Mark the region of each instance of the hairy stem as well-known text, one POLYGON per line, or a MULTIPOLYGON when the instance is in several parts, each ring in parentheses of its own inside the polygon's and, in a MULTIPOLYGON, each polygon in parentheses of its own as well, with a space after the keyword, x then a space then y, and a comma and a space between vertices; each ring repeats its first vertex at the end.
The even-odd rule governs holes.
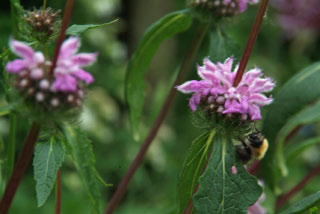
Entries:
POLYGON ((252 53, 253 47, 257 38, 258 33, 260 29, 263 18, 268 4, 268 0, 262 0, 260 4, 258 12, 254 23, 251 31, 244 51, 242 56, 238 70, 233 84, 234 87, 237 87, 241 80, 248 62, 249 58, 250 57, 252 53))
POLYGON ((56 190, 55 194, 56 198, 55 197, 56 202, 55 207, 55 214, 60 214, 61 212, 61 175, 60 168, 57 172, 56 181, 56 190))
POLYGON ((59 35, 58 39, 56 43, 56 44, 52 61, 52 64, 49 71, 49 75, 52 79, 53 77, 53 73, 54 69, 56 66, 57 61, 60 49, 60 48, 65 37, 65 33, 70 21, 71 16, 75 0, 68 0, 65 7, 63 18, 59 35))
POLYGON ((288 192, 280 197, 277 201, 276 204, 276 210, 277 210, 282 206, 292 197, 297 193, 314 177, 320 173, 320 165, 319 165, 316 167, 304 178, 294 187, 288 192))
POLYGON ((6 178, 7 184, 12 172, 14 166, 15 154, 16 130, 17 122, 17 117, 14 113, 10 113, 10 117, 9 122, 10 122, 9 135, 9 140, 7 148, 7 164, 6 169, 7 167, 6 174, 6 178))
POLYGON ((40 125, 34 122, 33 122, 30 129, 19 157, 12 174, 5 189, 5 191, 0 202, 0 213, 3 214, 7 214, 14 197, 17 189, 28 166, 33 154, 34 149, 40 130, 40 125))
POLYGON ((148 149, 151 143, 155 137, 169 110, 177 93, 177 92, 174 86, 181 84, 185 76, 189 70, 199 49, 208 28, 208 25, 204 25, 199 27, 196 33, 189 49, 185 57, 173 86, 170 91, 163 105, 161 110, 158 115, 142 145, 139 151, 125 175, 122 179, 111 199, 108 207, 105 213, 107 214, 111 214, 117 206, 123 196, 130 181, 141 164, 148 149))

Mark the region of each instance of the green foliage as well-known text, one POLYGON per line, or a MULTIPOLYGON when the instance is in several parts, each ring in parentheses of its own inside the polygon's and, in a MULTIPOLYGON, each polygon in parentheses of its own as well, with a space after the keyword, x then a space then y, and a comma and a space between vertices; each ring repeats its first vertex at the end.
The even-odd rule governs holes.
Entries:
POLYGON ((101 214, 101 209, 100 201, 101 195, 99 185, 99 180, 96 175, 97 173, 95 166, 95 161, 94 154, 92 148, 91 141, 87 137, 85 133, 78 128, 73 128, 66 124, 63 127, 63 131, 66 138, 67 147, 71 149, 71 155, 75 163, 75 165, 81 177, 86 190, 88 194, 91 207, 91 214, 101 214))
POLYGON ((152 25, 147 29, 140 42, 130 61, 127 69, 126 88, 126 96, 127 102, 129 106, 130 116, 130 121, 135 140, 138 140, 139 136, 139 128, 140 120, 143 109, 145 98, 145 90, 146 86, 144 78, 152 58, 157 50, 160 44, 165 40, 172 37, 177 34, 186 30, 190 27, 192 20, 188 10, 183 10, 181 11, 173 12, 167 15, 152 25))
POLYGON ((195 190, 198 179, 202 172, 209 155, 213 137, 215 133, 214 129, 213 131, 204 134, 200 136, 193 141, 190 149, 185 160, 179 177, 178 192, 178 214, 184 214, 185 209, 195 190))
POLYGON ((91 24, 79 25, 75 24, 69 27, 68 28, 66 32, 67 36, 68 35, 78 36, 87 31, 91 29, 93 29, 109 25, 114 23, 118 21, 120 19, 115 19, 115 20, 102 24, 91 24))
POLYGON ((288 175, 287 168, 285 165, 284 152, 284 142, 287 135, 297 127, 300 125, 304 125, 312 123, 316 121, 320 120, 320 102, 318 102, 311 107, 307 107, 300 112, 296 115, 290 118, 290 119, 282 128, 279 132, 278 135, 277 140, 276 140, 278 144, 277 145, 276 153, 275 153, 277 160, 277 165, 280 170, 282 175, 284 176, 288 175))
POLYGON ((316 206, 309 209, 309 214, 318 214, 318 207, 316 206))
POLYGON ((289 161, 294 158, 299 154, 306 150, 308 148, 316 144, 320 143, 320 137, 313 137, 315 138, 308 139, 304 141, 301 142, 288 145, 286 149, 286 152, 284 153, 285 157, 286 160, 289 161))
POLYGON ((223 27, 217 24, 210 34, 210 58, 212 61, 219 62, 217 61, 223 62, 229 57, 233 56, 238 57, 239 48, 235 41, 234 41, 225 33, 223 27))
POLYGON ((11 105, 7 105, 7 106, 0 107, 0 116, 4 116, 5 115, 10 114, 11 110, 12 110, 12 106, 11 105))
POLYGON ((289 80, 278 92, 275 97, 274 102, 267 108, 268 112, 265 118, 262 131, 268 139, 270 143, 269 149, 267 153, 262 162, 264 177, 266 182, 270 187, 273 191, 277 191, 276 187, 277 173, 275 166, 274 158, 275 144, 278 134, 279 130, 291 119, 291 117, 299 112, 307 106, 316 101, 320 96, 320 63, 316 63, 306 68, 300 72, 289 80))
POLYGON ((236 160, 235 155, 234 147, 230 138, 228 137, 217 134, 214 140, 213 152, 211 156, 207 167, 204 173, 200 178, 199 183, 199 189, 193 200, 195 209, 197 214, 209 214, 213 213, 217 214, 221 213, 230 214, 238 213, 237 214, 246 213, 249 206, 253 205, 258 199, 262 192, 262 188, 257 184, 257 180, 247 172, 243 165, 236 160), (237 170, 236 174, 232 174, 232 166, 235 166, 237 170))
POLYGON ((38 203, 38 207, 42 206, 46 201, 51 192, 54 185, 56 179, 56 175, 58 170, 62 165, 64 158, 65 151, 61 139, 57 139, 56 137, 52 136, 49 142, 43 143, 37 143, 35 150, 35 154, 33 162, 34 168, 34 177, 36 181, 36 190, 38 203))
MULTIPOLYGON (((299 214, 303 212, 304 211, 308 210, 308 209, 313 207, 314 205, 320 201, 320 191, 317 192, 313 194, 308 196, 296 203, 286 210, 280 213, 283 214, 299 214)), ((312 213, 311 211, 310 213, 312 213)))

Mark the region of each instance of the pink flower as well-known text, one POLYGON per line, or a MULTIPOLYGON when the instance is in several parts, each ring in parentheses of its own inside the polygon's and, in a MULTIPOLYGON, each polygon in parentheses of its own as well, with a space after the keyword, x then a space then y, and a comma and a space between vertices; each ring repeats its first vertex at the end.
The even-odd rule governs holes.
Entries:
POLYGON ((319 0, 310 0, 306 1, 296 0, 272 0, 271 4, 279 13, 277 17, 278 21, 284 30, 287 32, 288 36, 290 36, 298 34, 302 31, 310 31, 316 33, 320 33, 320 5, 319 0))
POLYGON ((74 54, 77 52, 80 45, 80 39, 76 37, 71 37, 65 41, 62 45, 58 56, 57 65, 54 72, 56 79, 53 85, 53 89, 57 91, 67 92, 69 91, 73 92, 76 91, 77 87, 78 80, 83 81, 87 84, 91 84, 94 80, 91 74, 82 69, 82 67, 92 64, 96 59, 98 53, 86 53, 74 54))
POLYGON ((258 68, 252 69, 245 73, 241 81, 237 87, 233 87, 234 78, 238 69, 238 65, 232 73, 233 57, 227 59, 224 63, 218 62, 216 65, 207 58, 204 61, 204 65, 198 67, 198 75, 203 79, 199 81, 195 80, 189 81, 177 87, 178 90, 184 93, 193 93, 193 94, 189 101, 190 108, 194 111, 196 110, 198 105, 203 101, 210 103, 216 102, 216 103, 224 105, 217 111, 223 114, 236 113, 241 115, 245 118, 249 115, 251 120, 261 120, 260 107, 271 103, 273 98, 264 96, 262 93, 271 91, 275 85, 270 78, 262 78, 262 71, 258 68))
POLYGON ((256 4, 260 1, 258 0, 238 0, 238 9, 239 13, 243 13, 247 8, 247 4, 256 4))
MULTIPOLYGON (((266 214, 267 212, 267 210, 262 207, 261 204, 265 199, 265 197, 266 197, 264 193, 262 193, 262 194, 256 203, 251 206, 248 209, 248 213, 246 214, 266 214)), ((259 185, 262 187, 263 187, 263 182, 260 180, 258 180, 259 185)))
POLYGON ((39 65, 43 64, 45 62, 45 58, 41 52, 34 52, 34 50, 28 45, 22 42, 12 39, 10 39, 9 44, 10 47, 13 53, 14 53, 23 59, 17 59, 13 61, 8 63, 6 66, 6 70, 10 73, 17 74, 24 70, 28 70, 32 73, 39 73, 39 65))

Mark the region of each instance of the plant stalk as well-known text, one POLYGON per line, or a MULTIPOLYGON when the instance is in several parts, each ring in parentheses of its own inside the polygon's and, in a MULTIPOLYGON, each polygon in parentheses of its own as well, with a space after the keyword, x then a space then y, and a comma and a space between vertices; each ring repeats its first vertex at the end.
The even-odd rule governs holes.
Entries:
POLYGON ((5 189, 5 191, 0 202, 0 213, 3 214, 7 214, 12 202, 18 187, 22 179, 31 159, 33 154, 35 145, 39 135, 40 129, 40 125, 34 122, 33 122, 30 129, 19 157, 11 176, 5 189))
POLYGON ((56 198, 55 201, 56 199, 55 210, 55 214, 60 214, 61 212, 61 175, 60 168, 57 172, 56 181, 56 190, 55 194, 56 198))
POLYGON ((181 84, 188 71, 189 71, 196 55, 204 38, 208 28, 207 24, 199 27, 194 37, 190 47, 184 59, 176 79, 173 86, 170 91, 163 105, 161 110, 158 115, 142 145, 138 153, 124 176, 121 181, 112 197, 105 213, 108 214, 112 214, 115 209, 122 198, 130 181, 141 164, 147 151, 149 147, 156 135, 161 125, 165 119, 172 104, 177 93, 175 86, 181 84))
POLYGON ((237 87, 241 80, 248 62, 250 56, 251 56, 253 48, 259 32, 262 22, 264 16, 267 8, 268 2, 268 0, 262 0, 260 4, 259 9, 252 28, 244 51, 240 62, 239 66, 233 85, 235 87, 237 87))
POLYGON ((49 77, 53 79, 53 75, 54 69, 56 66, 57 61, 60 49, 60 48, 65 37, 65 33, 70 21, 71 16, 75 0, 68 0, 65 7, 63 18, 59 35, 58 39, 56 43, 56 44, 52 61, 52 64, 49 71, 49 77))
POLYGON ((9 122, 10 122, 9 135, 9 140, 7 148, 7 164, 6 169, 7 167, 6 174, 6 182, 7 184, 12 172, 14 166, 15 156, 15 152, 16 134, 17 121, 17 117, 14 113, 10 113, 10 117, 9 122))
POLYGON ((278 199, 276 203, 276 210, 277 210, 281 207, 292 197, 297 193, 314 177, 320 173, 320 165, 319 165, 316 167, 304 178, 293 188, 288 192, 279 198, 278 199))

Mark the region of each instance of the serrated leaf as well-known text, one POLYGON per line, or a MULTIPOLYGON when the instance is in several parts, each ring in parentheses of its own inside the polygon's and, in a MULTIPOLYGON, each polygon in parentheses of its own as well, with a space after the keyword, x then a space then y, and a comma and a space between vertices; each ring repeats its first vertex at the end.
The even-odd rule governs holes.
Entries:
POLYGON ((270 143, 268 151, 263 159, 261 163, 266 184, 274 191, 276 191, 276 181, 278 177, 275 167, 274 153, 275 149, 275 141, 279 131, 288 121, 292 116, 299 112, 307 106, 320 98, 320 63, 315 63, 297 74, 293 77, 279 90, 274 99, 274 102, 270 106, 266 107, 268 111, 264 119, 262 132, 268 139, 270 143))
POLYGON ((95 160, 94 154, 92 148, 91 141, 87 137, 85 133, 78 128, 73 128, 66 124, 62 127, 65 136, 67 140, 68 147, 71 151, 71 155, 74 161, 77 170, 82 180, 86 190, 88 194, 89 199, 91 208, 91 214, 98 214, 102 213, 101 210, 100 200, 101 196, 99 185, 100 181, 98 180, 96 175, 95 160))
POLYGON ((67 35, 71 35, 78 36, 83 33, 87 31, 88 30, 101 27, 112 24, 118 21, 120 19, 116 19, 112 21, 107 23, 101 24, 93 24, 79 25, 75 24, 69 27, 68 28, 66 32, 67 35))
POLYGON ((185 160, 179 177, 178 192, 178 214, 183 214, 193 194, 199 178, 203 170, 206 160, 207 162, 208 155, 210 151, 210 148, 215 131, 211 131, 200 136, 193 141, 190 149, 185 160))
POLYGON ((283 214, 299 214, 302 212, 307 210, 312 207, 317 203, 320 201, 320 191, 317 192, 313 194, 308 196, 296 203, 292 206, 286 210, 280 213, 283 214))
POLYGON ((130 116, 130 121, 135 140, 139 139, 139 134, 138 134, 140 119, 143 109, 145 98, 145 90, 146 86, 144 78, 149 67, 152 59, 156 51, 161 43, 165 40, 172 37, 177 34, 186 30, 189 28, 192 22, 192 18, 188 10, 184 10, 171 13, 162 18, 147 29, 140 42, 136 50, 132 56, 128 65, 127 71, 126 84, 125 93, 126 91, 126 99, 129 106, 130 116))
POLYGON ((38 207, 42 206, 46 201, 51 192, 55 182, 58 169, 62 166, 62 161, 63 163, 65 153, 63 145, 59 140, 54 137, 51 137, 49 142, 45 143, 38 143, 35 148, 34 158, 33 162, 34 170, 34 177, 36 181, 36 188, 38 207))
POLYGON ((246 214, 249 206, 253 205, 258 199, 262 192, 262 188, 257 184, 257 180, 249 174, 242 164, 236 161, 234 147, 231 140, 225 136, 222 136, 217 133, 214 139, 213 152, 211 156, 207 167, 204 173, 199 180, 199 189, 193 199, 195 209, 197 214, 242 214, 246 214), (233 174, 232 171, 232 166, 236 166, 237 173, 233 174))
POLYGON ((280 170, 282 175, 285 176, 288 174, 287 169, 285 162, 283 147, 284 147, 284 142, 287 135, 298 126, 300 125, 304 125, 312 123, 320 120, 320 101, 310 107, 308 107, 304 109, 296 115, 290 118, 290 119, 283 127, 279 132, 278 136, 276 141, 277 141, 276 155, 277 161, 276 160, 277 165, 280 170))

